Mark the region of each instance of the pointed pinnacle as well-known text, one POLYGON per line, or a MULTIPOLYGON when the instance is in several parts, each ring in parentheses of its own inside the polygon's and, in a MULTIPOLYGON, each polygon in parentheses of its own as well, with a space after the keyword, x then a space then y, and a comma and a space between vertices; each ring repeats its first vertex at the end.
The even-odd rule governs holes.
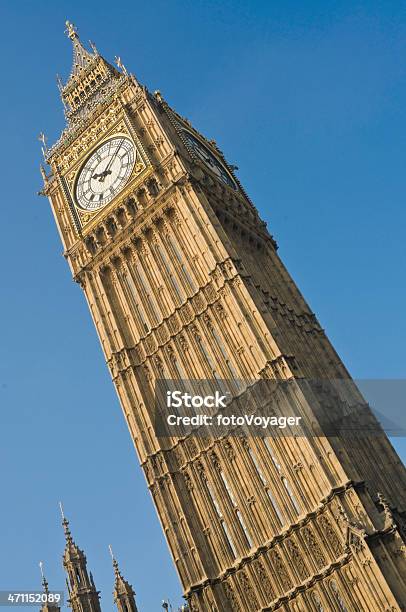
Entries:
POLYGON ((45 594, 48 594, 49 592, 49 588, 48 583, 44 574, 43 567, 43 563, 41 560, 39 563, 42 579, 42 585, 44 589, 45 594))
POLYGON ((60 509, 62 518, 62 525, 64 529, 65 537, 68 544, 72 544, 73 540, 69 527, 69 521, 65 518, 63 507, 61 502, 59 502, 60 509))
POLYGON ((118 563, 114 556, 112 548, 110 544, 108 545, 109 549, 112 560, 114 571, 116 578, 121 578, 121 576, 118 563))
POLYGON ((63 521, 65 518, 64 513, 63 506, 61 501, 59 501, 59 505, 61 514, 63 521))
POLYGON ((77 29, 75 25, 71 22, 68 20, 66 20, 65 25, 66 27, 65 32, 68 37, 72 40, 78 37, 77 33, 77 29))

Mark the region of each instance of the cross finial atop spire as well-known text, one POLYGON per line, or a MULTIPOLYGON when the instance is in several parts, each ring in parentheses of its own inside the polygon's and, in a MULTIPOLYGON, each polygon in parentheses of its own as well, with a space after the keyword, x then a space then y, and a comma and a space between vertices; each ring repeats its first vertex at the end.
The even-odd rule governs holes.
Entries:
POLYGON ((67 19, 65 23, 66 27, 65 32, 70 39, 73 40, 74 38, 78 38, 77 29, 75 25, 71 22, 68 20, 67 19))

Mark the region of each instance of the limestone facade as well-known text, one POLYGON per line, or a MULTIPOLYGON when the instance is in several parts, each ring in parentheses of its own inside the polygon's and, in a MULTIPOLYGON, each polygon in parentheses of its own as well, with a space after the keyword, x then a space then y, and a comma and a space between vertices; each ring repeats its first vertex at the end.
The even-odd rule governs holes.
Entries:
MULTIPOLYGON (((67 126, 58 142, 45 153, 51 170, 43 171, 44 193, 48 196, 73 278, 83 289, 130 432, 191 610, 197 612, 315 611, 397 611, 406 609, 406 473, 384 432, 368 436, 325 435, 325 418, 343 417, 348 406, 366 406, 362 396, 279 257, 276 243, 215 142, 206 139, 168 105, 160 93, 151 94, 118 60, 118 71, 95 51, 86 51, 73 28, 68 32, 74 47, 74 65, 69 82, 60 88, 66 108, 67 126), (161 379, 219 379, 251 380, 271 379, 292 381, 285 399, 303 417, 305 435, 274 438, 250 437, 246 432, 229 436, 195 435, 159 439, 154 430, 154 384, 161 379), (76 192, 83 165, 104 144, 117 137, 134 143, 137 161, 127 182, 104 207, 89 210, 78 205, 76 192), (316 390, 295 383, 307 380, 317 381, 316 390), (337 380, 346 380, 344 387, 333 383, 337 380)), ((367 408, 367 422, 375 422, 367 408)))

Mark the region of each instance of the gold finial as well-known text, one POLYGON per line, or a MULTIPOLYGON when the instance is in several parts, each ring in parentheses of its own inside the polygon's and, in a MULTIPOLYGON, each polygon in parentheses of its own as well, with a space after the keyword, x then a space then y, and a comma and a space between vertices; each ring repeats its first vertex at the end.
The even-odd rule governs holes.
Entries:
POLYGON ((77 29, 75 25, 71 22, 67 20, 65 23, 66 27, 65 32, 70 39, 73 40, 73 39, 78 37, 77 33, 77 29))
POLYGON ((128 73, 120 57, 121 56, 116 56, 114 60, 118 68, 120 68, 125 75, 126 76, 128 76, 128 73))

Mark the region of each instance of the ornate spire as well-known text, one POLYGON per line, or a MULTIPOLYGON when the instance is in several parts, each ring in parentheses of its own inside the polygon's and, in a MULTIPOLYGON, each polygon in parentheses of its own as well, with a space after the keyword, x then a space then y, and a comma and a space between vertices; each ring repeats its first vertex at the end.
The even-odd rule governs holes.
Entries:
POLYGON ((91 53, 85 49, 81 42, 77 33, 77 27, 72 23, 66 20, 66 27, 65 32, 72 42, 73 48, 73 63, 71 73, 71 77, 77 76, 94 60, 97 55, 94 46, 92 47, 94 52, 91 53))
MULTIPOLYGON (((40 612, 60 612, 60 608, 57 604, 45 602, 41 608, 40 612)), ((41 560, 39 563, 41 573, 43 590, 44 590, 44 594, 49 595, 49 586, 44 573, 43 567, 43 563, 41 560)))
POLYGON ((73 539, 69 527, 69 523, 64 514, 61 502, 60 504, 62 519, 66 542, 63 558, 63 565, 68 577, 67 583, 69 595, 69 604, 74 612, 78 612, 82 610, 92 610, 92 612, 101 612, 99 598, 99 593, 95 586, 92 574, 87 572, 87 563, 85 554, 76 544, 73 539))
POLYGON ((115 577, 114 593, 113 593, 118 612, 137 612, 137 608, 135 600, 135 594, 131 585, 125 580, 120 571, 118 563, 114 556, 111 545, 109 545, 109 549, 112 560, 115 577))
POLYGON ((73 23, 66 21, 65 33, 72 42, 73 52, 73 62, 70 76, 65 84, 57 77, 58 86, 64 106, 65 114, 69 126, 73 126, 79 121, 83 120, 94 109, 97 104, 110 95, 115 89, 128 75, 120 59, 121 72, 104 59, 98 52, 94 43, 90 43, 91 51, 86 49, 78 36, 77 29, 73 23))

